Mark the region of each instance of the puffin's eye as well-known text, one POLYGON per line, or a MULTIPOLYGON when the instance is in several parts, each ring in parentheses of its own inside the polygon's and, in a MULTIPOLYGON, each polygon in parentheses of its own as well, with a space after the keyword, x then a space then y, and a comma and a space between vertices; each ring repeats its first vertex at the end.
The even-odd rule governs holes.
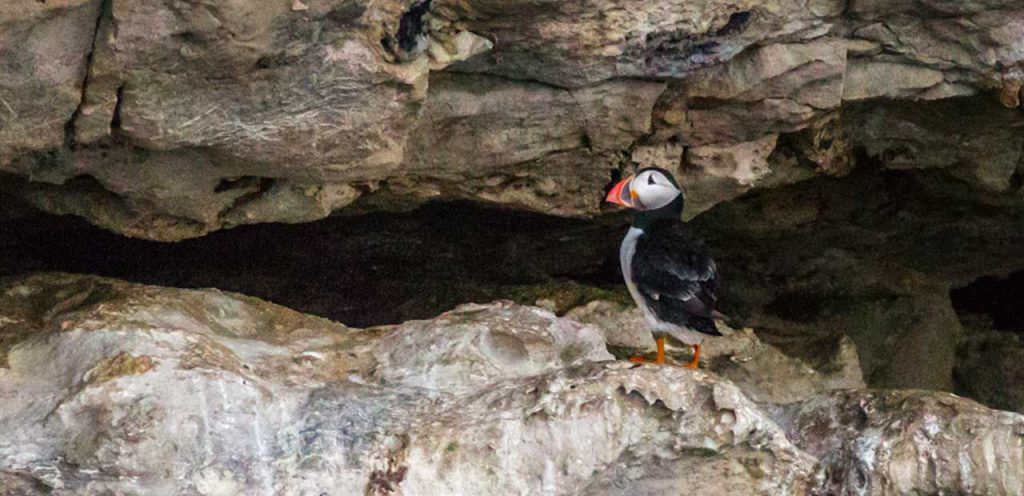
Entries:
POLYGON ((649 185, 653 185, 656 184, 653 173, 652 174, 648 176, 648 183, 649 185))

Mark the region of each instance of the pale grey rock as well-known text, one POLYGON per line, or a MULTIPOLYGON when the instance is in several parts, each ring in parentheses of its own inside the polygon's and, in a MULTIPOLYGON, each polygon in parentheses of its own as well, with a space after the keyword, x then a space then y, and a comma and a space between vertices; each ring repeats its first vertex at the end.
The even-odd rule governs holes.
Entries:
POLYGON ((755 495, 803 491, 814 461, 788 442, 769 417, 734 386, 707 373, 610 361, 599 330, 534 308, 503 304, 463 306, 433 321, 359 331, 252 299, 213 290, 172 290, 85 276, 46 274, 3 281, 0 332, 4 361, 0 366, 0 462, 5 483, 47 487, 57 494, 101 494, 107 492, 226 494, 384 494, 398 490, 410 494, 521 493, 571 494, 588 484, 596 495, 666 483, 665 473, 652 467, 683 467, 708 473, 699 485, 690 475, 668 477, 675 483, 693 483, 696 494, 714 494, 726 485, 755 495), (748 468, 726 480, 711 476, 721 469, 748 468))
POLYGON ((683 488, 694 494, 815 494, 825 489, 848 495, 954 491, 981 494, 1015 494, 1020 488, 1022 416, 991 410, 953 396, 920 392, 823 391, 819 377, 804 366, 803 380, 792 374, 800 365, 745 332, 711 354, 711 366, 737 383, 711 372, 610 360, 601 329, 535 308, 503 303, 462 306, 435 319, 359 331, 240 295, 211 290, 167 289, 93 277, 50 273, 0 281, 0 481, 6 490, 29 494, 179 493, 184 494, 580 494, 651 494, 683 488), (759 376, 791 379, 770 385, 759 376))
MULTIPOLYGON (((887 62, 853 60, 848 66, 844 83, 842 96, 844 100, 859 100, 882 97, 893 98, 905 98, 923 94, 944 82, 944 75, 941 71, 925 67, 887 62)), ((951 95, 938 95, 930 94, 932 98, 947 97, 951 95)))
POLYGON ((789 434, 803 447, 820 459, 818 483, 811 494, 861 495, 944 494, 1018 494, 1024 490, 1024 451, 1021 446, 1024 435, 1024 417, 1018 414, 990 410, 972 401, 949 394, 912 391, 865 390, 837 392, 793 406, 782 422, 789 434))
MULTIPOLYGON (((784 404, 804 400, 830 389, 857 389, 865 387, 855 345, 847 338, 842 339, 839 345, 817 371, 803 362, 785 355, 772 345, 762 342, 751 329, 732 329, 722 321, 717 325, 731 335, 727 337, 707 337, 702 344, 702 364, 715 373, 735 383, 748 397, 760 403, 784 404)), ((603 300, 597 300, 568 311, 564 317, 597 326, 610 346, 632 354, 650 353, 654 348, 654 342, 648 325, 637 308, 603 300)), ((691 356, 689 347, 682 347, 687 355, 681 356, 670 341, 668 355, 678 363, 687 363, 691 356)))
POLYGON ((379 365, 377 374, 382 380, 413 387, 445 392, 463 393, 479 390, 501 380, 532 376, 585 362, 600 362, 614 359, 606 350, 604 336, 597 329, 557 318, 547 310, 503 306, 465 305, 433 320, 407 322, 390 333, 387 341, 375 348, 374 355, 379 365))

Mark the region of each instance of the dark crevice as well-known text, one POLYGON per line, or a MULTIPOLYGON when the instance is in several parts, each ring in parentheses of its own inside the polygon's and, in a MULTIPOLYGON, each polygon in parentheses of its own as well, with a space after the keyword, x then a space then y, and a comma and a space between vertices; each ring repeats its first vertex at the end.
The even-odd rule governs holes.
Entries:
POLYGON ((337 216, 312 223, 248 225, 177 243, 164 243, 127 238, 102 230, 74 217, 41 214, 0 222, 0 276, 39 271, 59 271, 93 274, 170 287, 214 287, 260 297, 305 312, 316 314, 359 327, 433 317, 462 303, 509 299, 530 304, 543 297, 575 304, 594 297, 626 300, 618 269, 618 244, 626 228, 620 217, 591 221, 547 216, 465 202, 427 204, 411 212, 337 216))
POLYGON ((122 121, 122 108, 124 93, 124 84, 118 87, 116 94, 116 99, 113 114, 110 125, 111 130, 111 134, 116 135, 121 131, 122 121))
POLYGON ((1021 148, 1016 168, 1009 179, 1010 188, 1015 191, 1021 189, 1024 184, 1024 141, 1022 141, 1021 148))
POLYGON ((415 51, 420 43, 420 38, 424 33, 424 24, 423 17, 429 11, 431 4, 431 0, 424 0, 414 4, 401 16, 397 36, 398 47, 407 52, 411 52, 415 51))
POLYGON ((221 212, 220 217, 225 218, 243 208, 248 204, 256 200, 273 188, 277 180, 272 178, 262 177, 248 176, 241 179, 244 179, 236 183, 236 185, 244 184, 247 191, 234 200, 230 207, 221 212))
POLYGON ((581 148, 593 153, 593 144, 588 132, 585 129, 580 132, 580 144, 581 148))
POLYGON ((426 38, 424 16, 428 13, 431 6, 431 0, 423 0, 412 5, 401 15, 396 32, 392 35, 387 25, 383 26, 385 32, 380 41, 385 50, 393 54, 400 61, 406 61, 422 51, 426 46, 426 38))
POLYGON ((1014 172, 1009 179, 1009 185, 1012 190, 1020 190, 1024 184, 1024 163, 1022 163, 1014 172))
POLYGON ((221 193, 238 189, 248 189, 251 185, 253 178, 252 176, 241 176, 243 177, 222 178, 215 186, 213 191, 216 193, 221 193))
POLYGON ((732 13, 726 25, 716 31, 714 36, 726 36, 744 31, 749 24, 752 16, 751 12, 747 11, 732 13))
POLYGON ((984 276, 963 287, 951 290, 950 295, 955 311, 961 316, 970 315, 985 317, 990 320, 993 329, 1024 334, 1024 271, 1017 271, 1004 277, 994 276, 984 276))

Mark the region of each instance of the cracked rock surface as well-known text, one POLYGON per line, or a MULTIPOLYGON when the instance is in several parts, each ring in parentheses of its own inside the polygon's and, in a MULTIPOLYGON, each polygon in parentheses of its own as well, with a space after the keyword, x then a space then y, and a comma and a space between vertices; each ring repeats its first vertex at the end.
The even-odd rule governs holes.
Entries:
MULTIPOLYGON (((709 361, 710 371, 644 366, 614 360, 605 347, 609 328, 558 317, 544 310, 505 303, 463 306, 433 319, 361 331, 244 296, 212 290, 165 289, 88 276, 45 273, 2 280, 0 296, 0 483, 20 494, 617 494, 653 494, 681 486, 694 494, 899 494, 914 493, 1017 494, 1021 489, 1021 440, 1024 418, 942 393, 837 389, 820 374, 781 354, 758 370, 783 382, 788 370, 802 369, 810 393, 781 402, 755 382, 732 378, 717 357, 709 361)), ((742 356, 769 346, 742 332, 716 346, 726 363, 758 363, 742 356)))
POLYGON ((347 208, 405 209, 431 198, 472 199, 567 216, 594 216, 611 170, 626 170, 638 164, 659 165, 679 172, 690 194, 690 216, 753 189, 849 172, 853 147, 898 160, 901 167, 941 167, 987 191, 1016 190, 1020 187, 1022 146, 1016 138, 990 142, 988 126, 1021 132, 1021 88, 1024 81, 1024 9, 1013 0, 974 0, 965 2, 855 1, 590 0, 568 4, 520 1, 222 0, 194 3, 165 0, 65 0, 42 2, 19 1, 0 16, 0 189, 49 212, 74 214, 119 233, 147 239, 178 240, 237 225, 262 222, 307 222, 347 208), (941 125, 961 116, 948 106, 937 121, 914 102, 966 99, 975 125, 959 127, 965 151, 926 157, 935 143, 949 143, 941 125), (849 107, 883 103, 883 110, 868 117, 893 134, 878 135, 854 108, 854 122, 843 124, 849 107))

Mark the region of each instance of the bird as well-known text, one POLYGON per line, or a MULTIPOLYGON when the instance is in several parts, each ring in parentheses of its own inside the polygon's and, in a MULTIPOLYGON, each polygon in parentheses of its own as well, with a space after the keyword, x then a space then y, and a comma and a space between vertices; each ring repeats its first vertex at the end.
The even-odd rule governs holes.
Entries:
MULTIPOLYGON (((698 368, 700 356, 700 344, 705 336, 723 336, 715 322, 725 317, 715 309, 719 285, 717 266, 708 248, 681 219, 685 201, 684 194, 671 172, 658 167, 641 167, 635 174, 616 183, 607 193, 605 201, 623 206, 634 211, 632 223, 620 246, 620 262, 624 280, 631 296, 641 310, 657 342, 656 364, 665 364, 665 338, 670 337, 694 348, 693 359, 683 368, 698 368)), ((642 363, 648 361, 640 357, 631 357, 630 361, 642 363)))

